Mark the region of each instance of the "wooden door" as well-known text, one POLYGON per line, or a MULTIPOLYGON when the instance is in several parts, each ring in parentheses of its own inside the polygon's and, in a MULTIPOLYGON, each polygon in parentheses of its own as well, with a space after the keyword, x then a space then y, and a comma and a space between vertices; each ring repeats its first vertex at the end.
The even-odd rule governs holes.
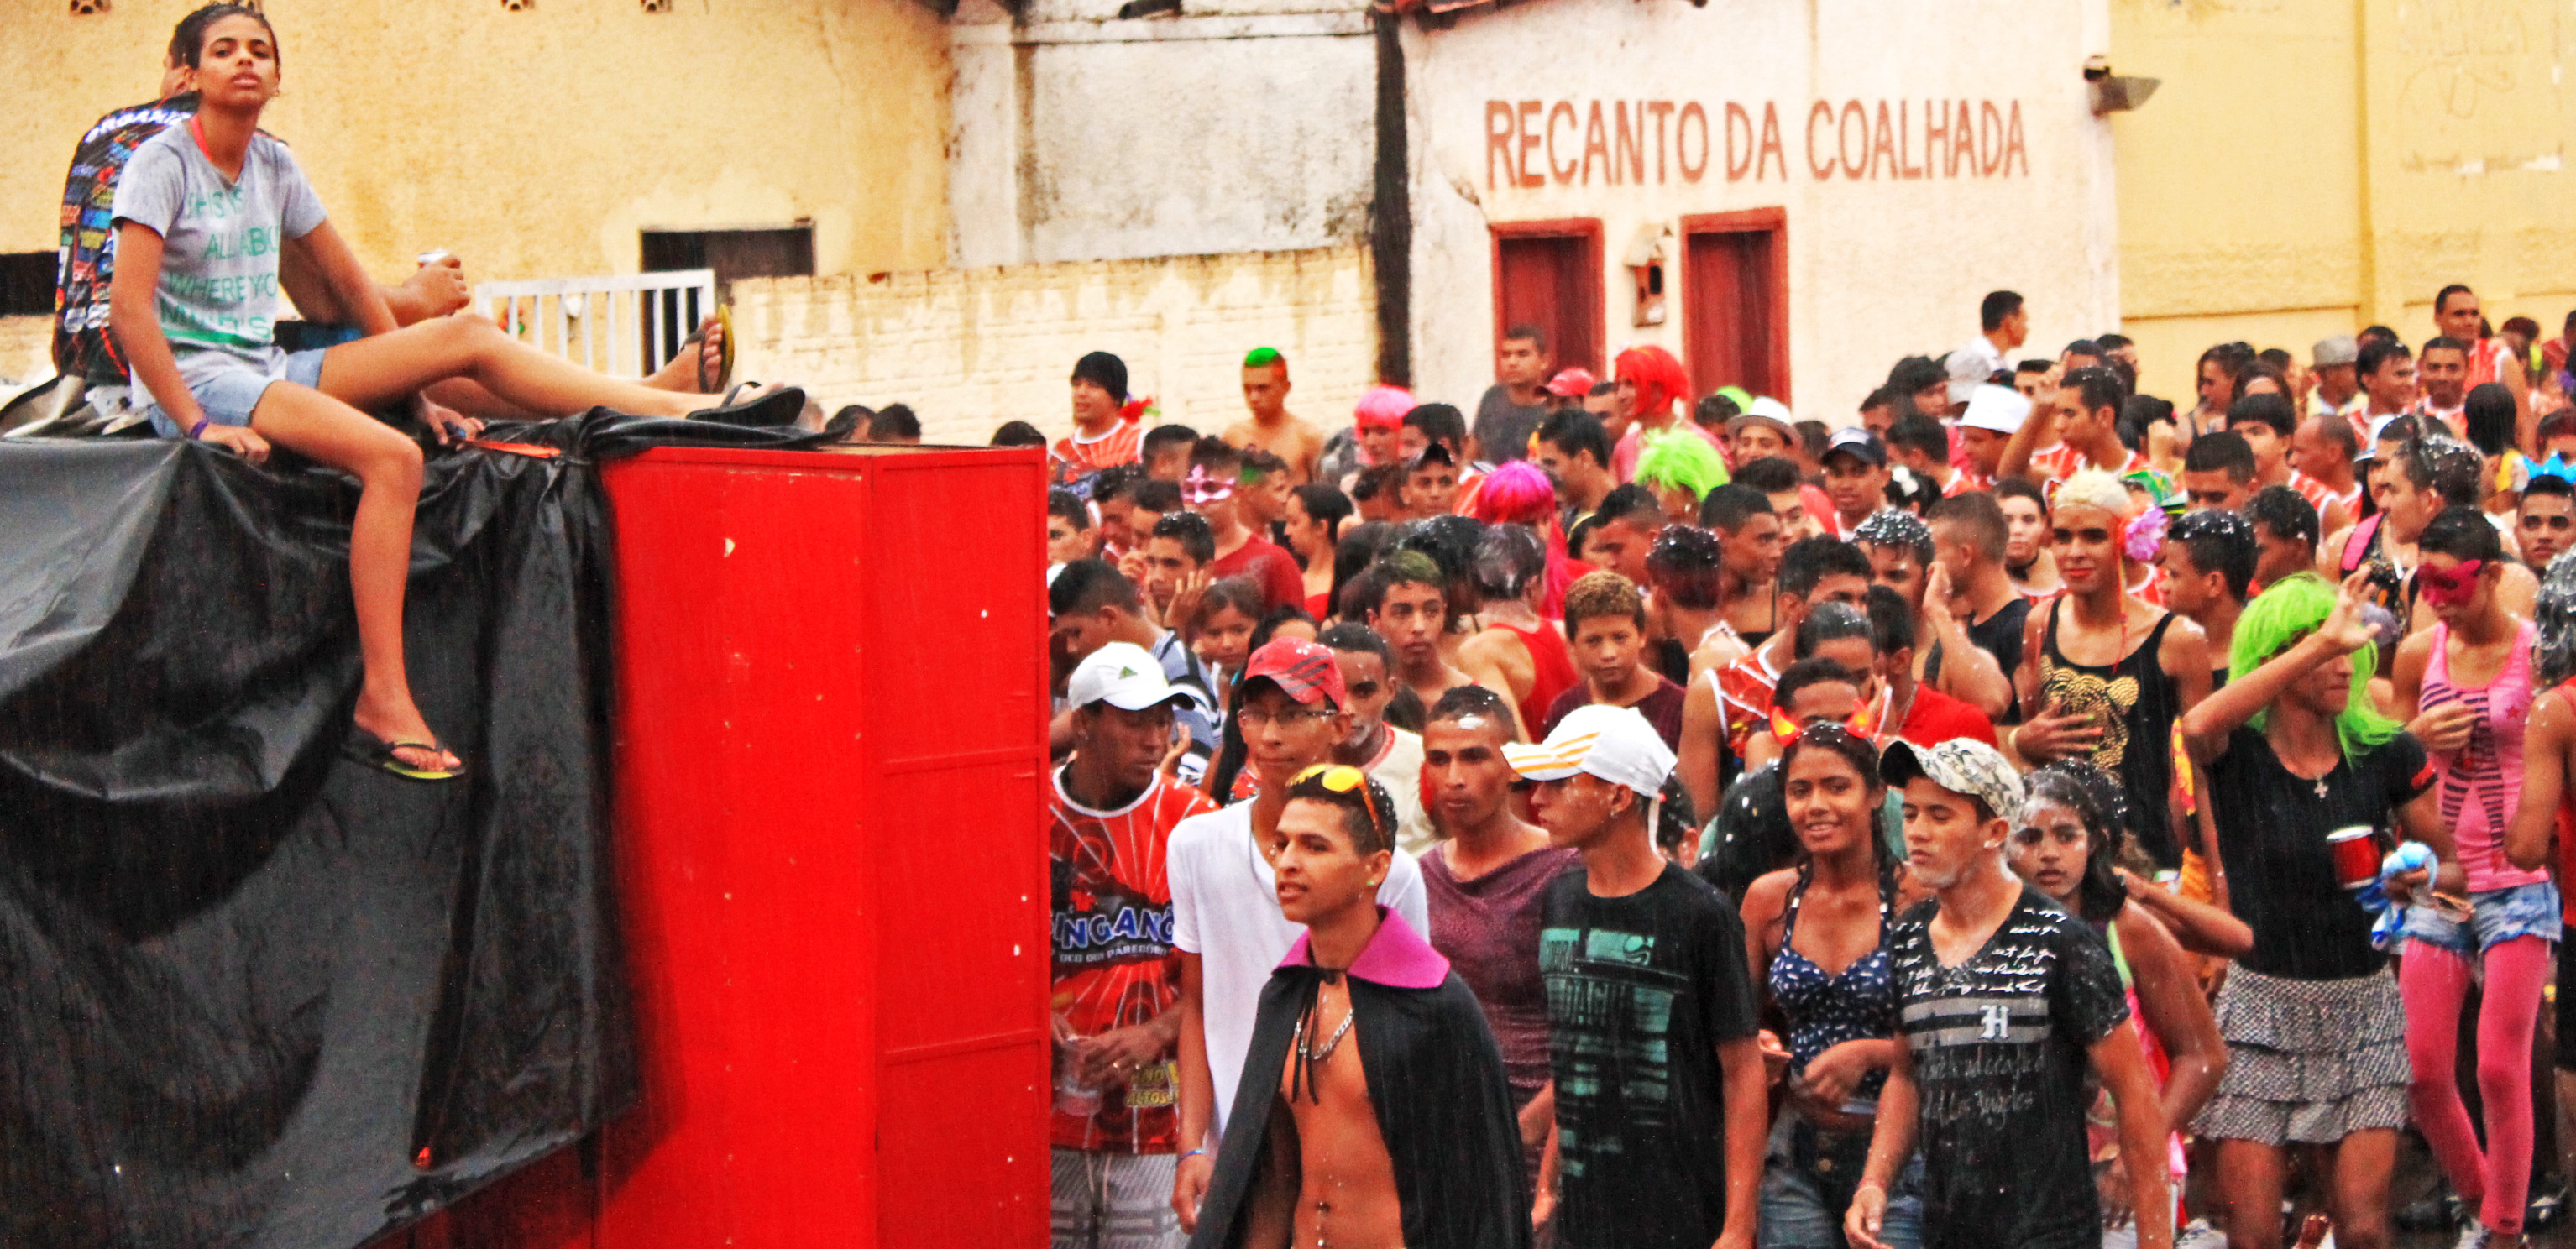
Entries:
POLYGON ((1608 375, 1602 355, 1604 323, 1600 223, 1596 220, 1496 224, 1495 228, 1495 346, 1512 326, 1537 326, 1547 334, 1552 368, 1581 367, 1606 380, 1608 375))
POLYGON ((1685 219, 1685 251, 1682 290, 1686 363, 1697 396, 1727 385, 1736 385, 1754 394, 1790 400, 1786 310, 1785 229, 1777 210, 1685 219))

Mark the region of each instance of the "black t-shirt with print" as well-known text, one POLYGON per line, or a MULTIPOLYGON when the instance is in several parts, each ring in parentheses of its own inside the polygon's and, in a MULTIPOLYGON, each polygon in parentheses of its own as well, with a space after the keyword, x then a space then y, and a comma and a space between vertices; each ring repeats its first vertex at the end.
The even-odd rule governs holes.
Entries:
POLYGON ((114 248, 113 203, 118 179, 132 151, 171 125, 183 123, 197 112, 199 98, 192 91, 162 101, 119 109, 99 119, 83 133, 67 173, 60 226, 53 356, 60 375, 83 378, 91 386, 126 385, 127 365, 110 334, 108 324, 114 248))
POLYGON ((1918 1149, 1924 1160, 1924 1244, 1931 1249, 2098 1249, 2102 1232, 2086 1137, 2088 1049, 2128 1017, 2124 987, 2109 952, 2087 926, 2026 885, 2011 914, 1975 955, 1956 967, 1941 967, 1929 935, 1936 903, 1921 903, 1901 918, 1889 940, 1900 1010, 1899 1033, 1909 1048, 1920 1093, 1918 1149))
POLYGON ((1540 968, 1546 983, 1560 1147, 1559 1244, 1569 1249, 1618 1246, 1622 1249, 1705 1249, 1722 1231, 1726 1213, 1725 1120, 1718 1042, 1753 1036, 1757 1022, 1740 915, 1727 897, 1690 872, 1668 864, 1652 886, 1617 899, 1593 896, 1583 870, 1572 870, 1551 884, 1541 913, 1540 968))
POLYGON ((2369 940, 2374 918, 2338 880, 2326 837, 2348 826, 2388 827, 2395 810, 2426 790, 2435 779, 2420 742, 2405 732, 2342 761, 2324 777, 2313 781, 2288 772, 2261 731, 2242 726, 2230 736, 2226 751, 2207 768, 2209 795, 2234 911, 2254 932, 2254 949, 2240 962, 2263 974, 2302 980, 2346 979, 2377 972, 2387 959, 2369 940))

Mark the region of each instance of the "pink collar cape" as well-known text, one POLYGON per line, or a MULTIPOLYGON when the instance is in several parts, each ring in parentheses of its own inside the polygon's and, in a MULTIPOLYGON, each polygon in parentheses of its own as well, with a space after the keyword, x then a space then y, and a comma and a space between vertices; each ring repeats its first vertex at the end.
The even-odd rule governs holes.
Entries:
MULTIPOLYGON (((1390 988, 1426 990, 1440 987, 1450 970, 1450 963, 1407 924, 1402 917, 1382 905, 1378 907, 1381 923, 1376 933, 1347 971, 1352 977, 1390 988)), ((1280 966, 1313 966, 1309 935, 1301 932, 1280 966)))

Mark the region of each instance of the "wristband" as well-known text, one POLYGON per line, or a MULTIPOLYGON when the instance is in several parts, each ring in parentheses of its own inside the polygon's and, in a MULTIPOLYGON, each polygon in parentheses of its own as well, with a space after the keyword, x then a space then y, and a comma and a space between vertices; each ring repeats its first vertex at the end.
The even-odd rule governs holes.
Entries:
POLYGON ((1884 1196, 1887 1191, 1887 1185, 1882 1181, 1875 1178, 1865 1176, 1855 1184, 1855 1192, 1862 1188, 1877 1188, 1884 1196))
POLYGON ((210 418, 202 418, 188 431, 187 438, 191 441, 200 440, 203 430, 211 424, 210 418))
POLYGON ((1186 1160, 1189 1158, 1203 1155, 1208 1152, 1202 1148, 1200 1149, 1194 1149, 1180 1155, 1179 1160, 1186 1160))

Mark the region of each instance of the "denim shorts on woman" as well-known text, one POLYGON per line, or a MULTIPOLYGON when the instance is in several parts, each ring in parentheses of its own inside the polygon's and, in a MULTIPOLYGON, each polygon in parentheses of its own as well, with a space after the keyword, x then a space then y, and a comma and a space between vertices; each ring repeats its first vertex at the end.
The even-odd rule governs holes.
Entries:
MULTIPOLYGON (((269 385, 282 380, 318 390, 326 350, 316 349, 290 353, 274 352, 267 368, 236 358, 226 360, 226 367, 213 370, 189 384, 190 391, 210 424, 249 427, 252 414, 269 385)), ((181 428, 156 403, 147 410, 154 432, 165 438, 185 438, 188 431, 181 428)))
POLYGON ((2555 944, 2561 940, 2561 906, 2559 892, 2553 882, 2539 881, 2524 885, 2470 894, 2472 913, 2464 924, 2431 905, 2419 904, 2406 908, 2404 935, 2474 960, 2487 949, 2519 937, 2536 936, 2555 944))

